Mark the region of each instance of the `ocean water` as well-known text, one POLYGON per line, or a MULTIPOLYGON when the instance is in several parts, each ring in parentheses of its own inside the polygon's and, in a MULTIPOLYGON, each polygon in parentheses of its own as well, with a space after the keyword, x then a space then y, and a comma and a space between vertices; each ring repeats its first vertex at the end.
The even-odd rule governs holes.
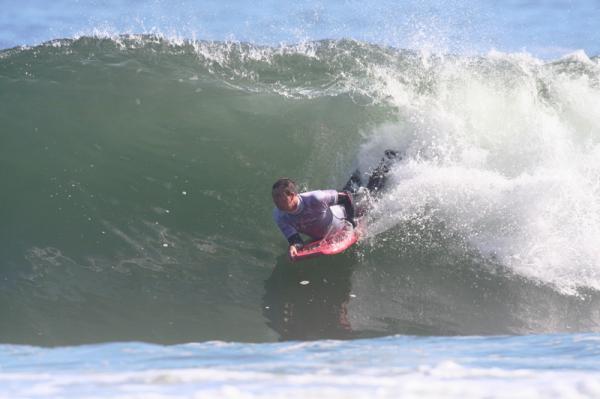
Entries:
POLYGON ((354 2, 128 2, 114 1, 0 2, 0 306, 0 398, 325 397, 600 397, 600 59, 597 2, 354 2), (368 175, 388 147, 400 151, 404 158, 393 166, 384 193, 369 215, 367 236, 345 254, 292 264, 285 257, 285 242, 271 220, 270 185, 279 176, 292 176, 306 189, 341 187, 355 168, 368 175))
POLYGON ((2 398, 76 398, 87 397, 178 398, 182 397, 257 398, 355 397, 360 398, 482 398, 591 398, 600 396, 598 335, 586 334, 513 337, 468 337, 454 338, 398 336, 365 340, 250 344, 214 342, 162 346, 137 343, 118 343, 48 349, 4 346, 0 352, 3 368, 0 378, 3 387, 2 398))

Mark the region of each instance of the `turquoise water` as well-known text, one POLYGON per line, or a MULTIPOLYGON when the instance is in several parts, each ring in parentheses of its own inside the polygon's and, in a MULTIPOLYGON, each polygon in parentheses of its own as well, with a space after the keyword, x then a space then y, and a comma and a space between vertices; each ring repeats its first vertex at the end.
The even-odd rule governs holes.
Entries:
POLYGON ((598 11, 593 1, 574 4, 429 2, 401 6, 385 3, 214 4, 97 2, 3 5, 0 27, 0 202, 0 397, 295 397, 509 397, 597 397, 600 267, 600 157, 600 62, 594 25, 598 11), (294 177, 305 189, 341 187, 355 167, 368 174, 388 147, 404 155, 391 171, 386 191, 368 216, 368 235, 347 253, 291 265, 285 255, 286 244, 271 219, 270 184, 280 176, 294 177))
POLYGON ((0 154, 3 166, 2 302, 5 306, 1 336, 4 342, 49 345, 138 340, 172 343, 212 340, 269 341, 276 339, 354 338, 392 334, 480 334, 584 332, 597 331, 599 222, 597 179, 598 114, 598 60, 581 54, 548 63, 526 56, 496 53, 483 57, 433 57, 352 41, 323 41, 276 48, 208 42, 179 43, 151 36, 121 38, 85 38, 50 42, 35 48, 4 50, 0 62, 3 133, 0 154), (355 249, 340 256, 291 265, 285 256, 285 243, 271 219, 270 183, 280 175, 295 177, 304 188, 341 187, 354 167, 366 172, 376 164, 385 148, 396 148, 406 156, 390 173, 388 190, 371 213, 366 237, 355 249))

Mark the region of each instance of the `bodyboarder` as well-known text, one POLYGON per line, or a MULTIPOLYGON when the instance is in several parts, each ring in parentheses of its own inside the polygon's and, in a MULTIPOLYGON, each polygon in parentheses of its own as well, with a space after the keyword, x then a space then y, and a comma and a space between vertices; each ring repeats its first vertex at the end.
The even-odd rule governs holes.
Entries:
MULTIPOLYGON (((362 187, 359 171, 355 171, 342 190, 319 190, 299 193, 296 183, 288 178, 280 178, 272 185, 272 199, 276 206, 273 211, 273 218, 289 244, 288 255, 293 260, 299 249, 303 247, 304 242, 300 234, 308 235, 312 240, 319 240, 329 234, 345 227, 347 222, 356 228, 355 214, 362 215, 365 209, 355 209, 353 197, 362 187)), ((370 176, 366 189, 368 194, 376 195, 383 187, 392 162, 398 159, 397 152, 387 150, 384 157, 379 165, 370 176)))

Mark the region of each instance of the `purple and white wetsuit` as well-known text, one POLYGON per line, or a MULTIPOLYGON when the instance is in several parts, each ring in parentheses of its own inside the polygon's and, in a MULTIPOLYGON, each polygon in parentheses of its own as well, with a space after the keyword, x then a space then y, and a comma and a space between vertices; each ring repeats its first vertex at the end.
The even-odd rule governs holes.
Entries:
POLYGON ((273 211, 273 216, 275 221, 283 234, 288 241, 295 235, 301 233, 309 236, 315 240, 321 239, 331 232, 337 231, 345 226, 346 211, 342 205, 336 205, 338 202, 338 192, 335 190, 318 190, 299 194, 299 203, 296 211, 289 213, 276 208, 273 211))

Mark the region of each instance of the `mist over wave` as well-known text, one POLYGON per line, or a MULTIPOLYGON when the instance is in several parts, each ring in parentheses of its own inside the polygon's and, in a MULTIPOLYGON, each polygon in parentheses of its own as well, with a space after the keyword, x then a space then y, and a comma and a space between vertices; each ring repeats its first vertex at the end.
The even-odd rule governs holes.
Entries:
POLYGON ((444 334, 508 333, 598 330, 600 207, 600 116, 599 59, 580 52, 548 63, 524 54, 490 53, 479 58, 403 50, 350 40, 328 40, 273 47, 245 43, 171 40, 151 35, 56 40, 33 48, 17 48, 0 52, 0 118, 2 129, 0 159, 3 188, 0 299, 10 310, 2 315, 1 341, 47 344, 137 339, 164 343, 213 339, 252 341, 364 336, 399 333, 444 334), (283 256, 285 243, 271 222, 269 186, 279 176, 293 176, 306 188, 341 187, 355 166, 368 173, 388 147, 403 151, 403 160, 393 168, 387 190, 370 216, 369 237, 349 253, 292 267, 283 256))

